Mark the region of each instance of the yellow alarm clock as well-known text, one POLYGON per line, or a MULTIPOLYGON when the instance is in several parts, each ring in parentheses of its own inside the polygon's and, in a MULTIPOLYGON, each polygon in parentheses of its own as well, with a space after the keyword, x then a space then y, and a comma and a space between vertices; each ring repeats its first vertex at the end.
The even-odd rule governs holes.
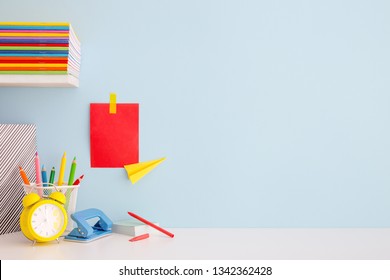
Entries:
POLYGON ((24 197, 22 203, 24 207, 20 217, 20 224, 22 232, 27 238, 35 242, 48 242, 59 238, 65 230, 67 225, 68 220, 66 211, 63 205, 65 204, 66 200, 65 195, 60 192, 52 192, 48 198, 41 198, 37 193, 30 193, 24 197))

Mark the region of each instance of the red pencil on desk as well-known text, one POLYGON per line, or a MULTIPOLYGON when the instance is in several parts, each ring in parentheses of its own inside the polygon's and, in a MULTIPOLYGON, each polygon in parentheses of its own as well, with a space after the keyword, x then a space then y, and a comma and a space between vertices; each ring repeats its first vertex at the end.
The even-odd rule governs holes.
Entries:
POLYGON ((137 219, 146 224, 167 235, 172 238, 174 237, 174 234, 173 234, 158 226, 143 218, 131 212, 128 212, 129 215, 137 219))
POLYGON ((131 242, 137 241, 149 238, 149 234, 147 233, 145 234, 144 234, 137 236, 134 237, 129 240, 131 242))

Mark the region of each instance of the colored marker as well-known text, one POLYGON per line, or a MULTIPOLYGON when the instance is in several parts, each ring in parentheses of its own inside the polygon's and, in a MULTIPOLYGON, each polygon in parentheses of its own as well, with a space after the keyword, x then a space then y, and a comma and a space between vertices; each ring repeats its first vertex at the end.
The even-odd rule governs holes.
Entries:
POLYGON ((55 167, 52 167, 50 174, 50 176, 49 183, 51 187, 54 183, 55 177, 55 167))
POLYGON ((81 175, 79 178, 74 181, 73 185, 79 185, 83 179, 84 175, 81 175))
POLYGON ((74 157, 74 158, 71 165, 71 169, 68 181, 68 186, 69 186, 73 185, 74 181, 74 177, 76 168, 76 157, 74 157))
POLYGON ((41 188, 42 186, 42 181, 40 167, 40 162, 38 154, 38 152, 36 152, 35 157, 35 163, 36 179, 36 183, 38 195, 41 197, 43 196, 43 193, 41 188))
POLYGON ((20 174, 25 185, 30 185, 29 179, 28 178, 25 172, 22 168, 22 167, 19 166, 19 168, 20 174))
POLYGON ((42 166, 42 171, 41 169, 42 178, 42 182, 44 187, 47 187, 48 186, 47 181, 48 183, 47 178, 47 173, 45 168, 43 164, 42 166))
POLYGON ((136 219, 137 219, 146 224, 165 234, 172 238, 174 237, 174 234, 171 233, 160 227, 145 219, 131 212, 128 212, 128 214, 136 219))
POLYGON ((63 183, 65 171, 66 165, 66 152, 64 152, 61 162, 59 177, 58 182, 58 186, 61 186, 63 183))
POLYGON ((131 242, 133 242, 149 238, 149 234, 147 233, 145 234, 134 237, 129 240, 131 242))

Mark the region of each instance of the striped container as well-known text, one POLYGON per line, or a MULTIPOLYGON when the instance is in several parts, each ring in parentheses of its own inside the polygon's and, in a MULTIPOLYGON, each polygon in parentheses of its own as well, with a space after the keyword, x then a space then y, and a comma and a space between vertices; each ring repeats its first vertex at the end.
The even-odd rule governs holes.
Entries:
POLYGON ((34 159, 36 151, 36 126, 32 124, 0 124, 0 235, 21 231, 19 219, 23 208, 21 201, 24 195, 24 191, 20 186, 22 182, 19 171, 19 166, 23 166, 28 177, 33 178, 35 171, 34 159))

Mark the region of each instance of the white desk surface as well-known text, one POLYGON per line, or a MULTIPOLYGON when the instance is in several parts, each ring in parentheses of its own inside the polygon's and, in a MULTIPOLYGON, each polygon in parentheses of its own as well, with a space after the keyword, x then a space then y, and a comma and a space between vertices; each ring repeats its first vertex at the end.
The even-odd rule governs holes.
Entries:
POLYGON ((65 241, 36 244, 35 246, 19 232, 0 236, 0 260, 58 259, 77 260, 83 259, 90 260, 106 259, 119 260, 154 260, 225 260, 229 259, 240 260, 376 260, 390 260, 390 229, 270 229, 250 228, 244 229, 232 228, 173 228, 168 230, 175 234, 175 238, 170 238, 158 232, 151 234, 149 239, 136 242, 129 242, 130 236, 114 234, 89 243, 78 243, 65 241))

